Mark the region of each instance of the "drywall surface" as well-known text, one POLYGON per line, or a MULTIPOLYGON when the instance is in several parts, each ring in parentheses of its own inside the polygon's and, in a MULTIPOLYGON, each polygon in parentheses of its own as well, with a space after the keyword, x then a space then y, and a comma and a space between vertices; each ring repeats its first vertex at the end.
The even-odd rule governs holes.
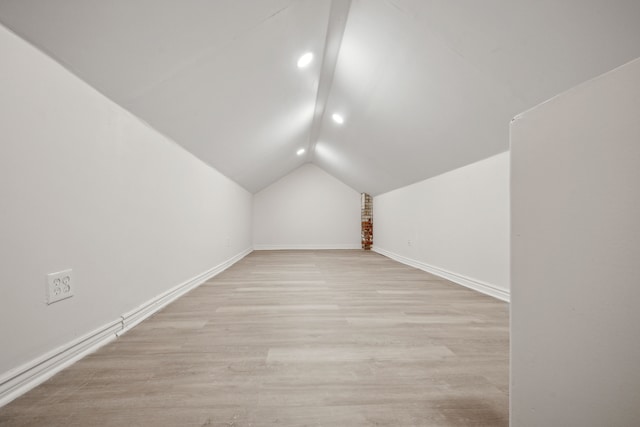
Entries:
POLYGON ((306 164, 254 195, 253 228, 255 249, 343 249, 360 247, 360 194, 313 164, 306 164))
POLYGON ((44 354, 119 318, 124 313, 168 290, 242 253, 251 247, 251 194, 200 161, 91 88, 51 59, 0 26, 0 264, 0 376, 44 354), (50 305, 45 305, 45 274, 73 268, 76 296, 50 305))
POLYGON ((509 153, 502 153, 497 155, 418 183, 374 197, 374 250, 406 263, 446 277, 452 280, 505 300, 508 299, 509 283, 509 153))
POLYGON ((579 86, 523 114, 512 123, 512 284, 511 425, 518 427, 533 426, 637 426, 640 419, 640 309, 640 141, 640 60, 624 66, 579 86))

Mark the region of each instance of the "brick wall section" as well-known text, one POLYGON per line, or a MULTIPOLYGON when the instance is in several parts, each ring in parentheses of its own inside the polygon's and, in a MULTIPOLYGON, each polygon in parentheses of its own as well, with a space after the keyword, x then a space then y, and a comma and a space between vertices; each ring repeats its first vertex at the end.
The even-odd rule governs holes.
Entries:
POLYGON ((370 250, 372 246, 373 242, 373 198, 369 194, 363 193, 361 195, 361 237, 362 249, 366 250, 370 250))

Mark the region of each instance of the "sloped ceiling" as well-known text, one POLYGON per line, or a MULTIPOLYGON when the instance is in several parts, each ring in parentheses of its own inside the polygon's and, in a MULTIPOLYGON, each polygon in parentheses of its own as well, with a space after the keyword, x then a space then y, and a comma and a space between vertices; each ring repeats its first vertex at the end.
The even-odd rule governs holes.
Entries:
POLYGON ((508 149, 508 123, 513 116, 569 88, 640 56, 640 0, 627 0, 215 0, 0 0, 0 21, 118 103, 250 191, 255 193, 306 162, 313 162, 357 190, 376 195, 482 159, 508 149), (316 55, 309 68, 299 69, 295 62, 308 50, 316 55), (330 118, 336 111, 346 118, 341 126, 330 118), (305 155, 296 156, 298 148, 307 148, 305 155))

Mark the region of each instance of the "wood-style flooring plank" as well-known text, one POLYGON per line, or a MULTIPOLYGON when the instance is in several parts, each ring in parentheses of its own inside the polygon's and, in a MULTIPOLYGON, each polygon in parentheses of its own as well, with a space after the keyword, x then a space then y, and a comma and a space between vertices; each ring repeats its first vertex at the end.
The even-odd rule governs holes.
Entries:
POLYGON ((508 426, 508 304, 368 251, 256 251, 229 269, 178 300, 115 341, 82 360, 0 410, 0 426, 402 426, 508 426))

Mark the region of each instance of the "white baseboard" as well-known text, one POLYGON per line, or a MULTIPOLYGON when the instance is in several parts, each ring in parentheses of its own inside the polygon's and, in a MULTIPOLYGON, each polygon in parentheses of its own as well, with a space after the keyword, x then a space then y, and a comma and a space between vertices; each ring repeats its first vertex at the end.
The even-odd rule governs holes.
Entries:
POLYGON ((226 269, 252 252, 251 247, 224 262, 165 292, 155 297, 133 310, 89 333, 3 374, 0 377, 0 407, 3 406, 47 380, 60 371, 112 341, 167 305, 226 269))
POLYGON ((458 274, 412 259, 397 254, 375 246, 371 250, 399 262, 427 272, 446 279, 466 287, 506 302, 510 302, 510 295, 509 291, 496 287, 487 283, 458 274))
POLYGON ((361 245, 359 244, 281 244, 277 245, 263 244, 254 244, 254 250, 332 250, 357 249, 361 249, 361 245))
POLYGON ((178 285, 159 295, 121 316, 122 329, 115 334, 118 336, 122 335, 135 326, 181 296, 202 284, 207 280, 215 276, 240 260, 252 252, 252 249, 247 249, 226 261, 198 275, 193 278, 178 285))
POLYGON ((121 327, 121 320, 117 319, 81 337, 55 349, 19 367, 7 372, 0 377, 0 407, 1 407, 45 381, 60 371, 116 338, 116 333, 121 327))

